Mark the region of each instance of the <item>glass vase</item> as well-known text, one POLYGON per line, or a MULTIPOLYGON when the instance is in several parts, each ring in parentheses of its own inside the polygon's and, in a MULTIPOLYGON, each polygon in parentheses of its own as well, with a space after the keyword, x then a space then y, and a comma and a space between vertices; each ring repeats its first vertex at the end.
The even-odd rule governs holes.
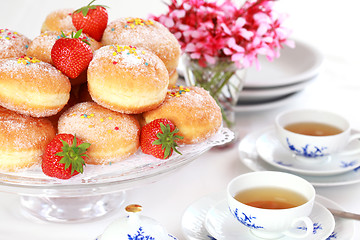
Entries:
POLYGON ((246 69, 244 68, 239 69, 230 58, 218 58, 215 64, 209 64, 205 67, 199 65, 198 61, 184 55, 184 65, 185 69, 184 76, 186 85, 191 86, 198 86, 207 90, 221 108, 224 126, 234 131, 235 123, 235 113, 234 108, 238 100, 241 91, 243 87, 246 73, 246 69))

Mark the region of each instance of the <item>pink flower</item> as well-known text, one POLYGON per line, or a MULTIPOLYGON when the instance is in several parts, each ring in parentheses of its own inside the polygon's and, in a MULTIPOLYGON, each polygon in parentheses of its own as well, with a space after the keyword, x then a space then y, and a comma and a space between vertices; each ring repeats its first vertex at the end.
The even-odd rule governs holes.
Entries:
POLYGON ((285 44, 292 45, 292 42, 287 39, 290 35, 290 31, 281 25, 286 15, 276 13, 273 9, 274 0, 248 0, 241 6, 237 6, 230 0, 224 0, 219 3, 215 1, 212 2, 203 0, 172 0, 168 7, 168 12, 159 16, 151 16, 154 20, 158 21, 168 28, 175 36, 178 40, 184 53, 188 54, 190 58, 198 60, 200 65, 204 66, 215 63, 217 58, 228 57, 240 67, 249 67, 254 63, 258 66, 257 55, 265 55, 270 60, 279 56, 279 50, 285 44))

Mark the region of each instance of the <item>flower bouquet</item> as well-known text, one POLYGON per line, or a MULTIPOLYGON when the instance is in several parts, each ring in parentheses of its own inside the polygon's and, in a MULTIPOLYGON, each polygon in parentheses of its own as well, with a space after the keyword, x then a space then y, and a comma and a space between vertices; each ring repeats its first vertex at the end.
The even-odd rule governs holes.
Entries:
POLYGON ((254 63, 259 68, 258 55, 266 55, 270 61, 280 55, 280 50, 285 43, 290 46, 294 43, 288 39, 290 31, 281 25, 286 16, 273 10, 274 0, 248 0, 239 6, 230 0, 216 1, 194 0, 171 0, 167 13, 157 16, 151 16, 154 20, 159 21, 173 33, 180 43, 184 56, 186 70, 184 74, 187 84, 200 86, 209 91, 222 109, 224 121, 230 128, 233 122, 225 112, 233 112, 231 108, 236 102, 244 82, 244 71, 254 63))

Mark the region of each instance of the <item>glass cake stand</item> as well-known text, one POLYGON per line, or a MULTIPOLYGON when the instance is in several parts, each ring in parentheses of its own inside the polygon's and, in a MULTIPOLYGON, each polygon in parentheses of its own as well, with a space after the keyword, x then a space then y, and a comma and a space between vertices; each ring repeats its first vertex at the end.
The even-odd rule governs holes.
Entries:
POLYGON ((0 191, 8 192, 18 194, 20 197, 21 206, 29 213, 33 216, 40 219, 55 222, 69 222, 90 220, 104 215, 120 207, 124 201, 126 196, 126 190, 141 186, 146 183, 153 182, 189 163, 196 158, 213 147, 230 142, 234 137, 234 133, 226 128, 221 128, 214 136, 204 142, 196 144, 179 146, 179 149, 182 155, 174 153, 168 160, 163 160, 155 158, 149 155, 143 154, 140 150, 132 156, 126 160, 116 163, 104 165, 87 165, 84 170, 84 173, 75 176, 68 180, 62 180, 49 177, 43 174, 39 165, 33 167, 25 170, 13 173, 5 172, 0 172, 0 191))

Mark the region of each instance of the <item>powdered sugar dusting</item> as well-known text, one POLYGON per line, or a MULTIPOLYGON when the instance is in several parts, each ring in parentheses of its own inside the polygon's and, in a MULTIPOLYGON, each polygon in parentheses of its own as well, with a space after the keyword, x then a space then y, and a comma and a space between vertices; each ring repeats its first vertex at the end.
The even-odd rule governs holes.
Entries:
POLYGON ((0 58, 8 58, 19 57, 25 55, 27 49, 31 41, 31 40, 26 37, 23 35, 18 33, 18 32, 7 29, 0 29, 0 58))
POLYGON ((106 45, 114 44, 125 45, 130 45, 146 49, 155 53, 165 64, 168 68, 169 72, 173 71, 173 65, 170 70, 169 63, 175 59, 178 59, 180 55, 180 46, 177 40, 169 30, 161 24, 157 22, 153 21, 153 24, 136 24, 132 26, 130 22, 134 21, 139 18, 120 18, 111 22, 105 30, 102 41, 106 45))
POLYGON ((41 156, 46 146, 55 135, 55 130, 50 121, 40 118, 35 118, 18 114, 7 109, 0 107, 0 169, 2 169, 1 163, 3 163, 13 167, 17 164, 21 165, 28 162, 36 163, 41 156), (15 159, 13 163, 10 160, 17 157, 21 158, 26 157, 23 161, 15 159), (23 156, 21 152, 28 153, 28 156, 23 156))
MULTIPOLYGON (((108 45, 101 48, 95 51, 93 59, 90 63, 89 67, 89 71, 91 71, 95 74, 113 74, 107 72, 106 69, 108 64, 113 65, 117 68, 122 69, 134 78, 136 78, 140 75, 159 83, 167 81, 166 77, 167 73, 164 63, 154 54, 148 51, 143 49, 125 45, 108 45)), ((165 84, 159 84, 155 83, 152 85, 156 88, 158 86, 162 87, 165 84)))
POLYGON ((97 156, 99 152, 106 157, 100 161, 111 161, 111 159, 126 157, 132 154, 137 150, 139 143, 139 125, 134 116, 124 114, 115 112, 100 106, 93 102, 83 102, 75 105, 66 111, 60 118, 58 124, 58 130, 62 133, 67 133, 76 134, 79 138, 92 144, 89 149, 88 154, 90 158, 95 158, 94 161, 99 160, 97 156))
POLYGON ((212 136, 219 128, 222 121, 221 109, 207 91, 199 87, 181 87, 175 87, 169 90, 164 102, 156 109, 143 113, 146 123, 158 118, 166 118, 172 121, 179 129, 179 134, 185 137, 179 142, 192 143, 197 143, 205 140, 212 136))
POLYGON ((76 29, 73 24, 72 21, 72 17, 71 15, 74 10, 72 9, 58 9, 48 14, 44 22, 42 27, 41 32, 50 31, 76 31, 76 29))

